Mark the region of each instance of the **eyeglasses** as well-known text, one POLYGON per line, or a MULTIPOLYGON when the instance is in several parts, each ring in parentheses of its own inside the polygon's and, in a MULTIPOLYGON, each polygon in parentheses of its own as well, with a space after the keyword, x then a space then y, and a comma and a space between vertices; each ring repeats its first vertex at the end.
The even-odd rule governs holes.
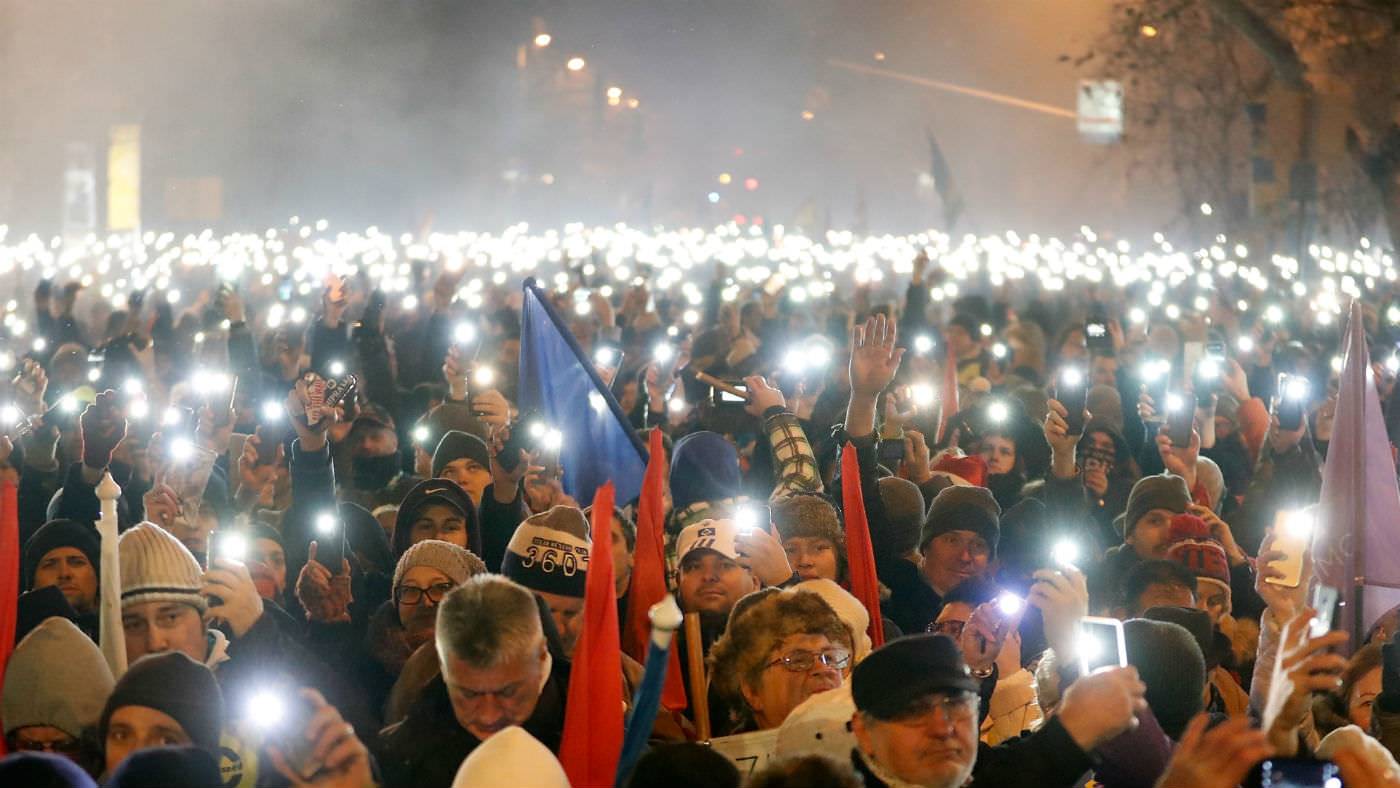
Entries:
POLYGON ((788 671, 796 673, 802 673, 810 671, 816 663, 820 662, 823 666, 840 670, 845 668, 850 664, 851 653, 843 649, 829 649, 821 652, 815 652, 803 650, 797 650, 781 656, 769 663, 766 667, 781 665, 788 671))
POLYGON ((395 589, 395 600, 397 604, 419 605, 425 595, 434 604, 440 603, 443 598, 455 585, 445 582, 435 584, 427 589, 420 588, 413 586, 400 586, 395 589))
POLYGON ((935 709, 941 709, 945 719, 951 722, 963 722, 971 719, 976 711, 978 696, 970 692, 955 692, 951 693, 938 693, 926 696, 911 703, 892 718, 895 722, 914 722, 931 718, 935 709))
POLYGON ((959 640, 967 622, 954 619, 931 622, 926 629, 927 632, 946 635, 955 641, 959 640))
POLYGON ((1106 451, 1095 448, 1088 448, 1081 451, 1081 455, 1080 464, 1086 469, 1095 467, 1110 470, 1114 467, 1116 458, 1112 451, 1106 451))
POLYGON ((37 752, 46 752, 63 755, 74 755, 81 751, 81 745, 78 739, 67 738, 56 741, 42 741, 30 739, 22 736, 17 736, 15 740, 15 749, 20 751, 37 752))

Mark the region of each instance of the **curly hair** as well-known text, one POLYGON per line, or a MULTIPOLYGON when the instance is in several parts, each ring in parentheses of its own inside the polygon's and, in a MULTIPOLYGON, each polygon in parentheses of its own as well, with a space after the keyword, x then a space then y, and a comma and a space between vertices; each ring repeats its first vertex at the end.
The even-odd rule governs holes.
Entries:
POLYGON ((736 604, 724 633, 713 645, 708 658, 713 689, 735 714, 741 731, 751 728, 754 720, 743 694, 743 686, 755 687, 760 684, 765 669, 784 640, 791 635, 824 635, 833 643, 840 644, 855 653, 850 632, 834 611, 818 594, 806 590, 769 588, 749 594, 736 604))

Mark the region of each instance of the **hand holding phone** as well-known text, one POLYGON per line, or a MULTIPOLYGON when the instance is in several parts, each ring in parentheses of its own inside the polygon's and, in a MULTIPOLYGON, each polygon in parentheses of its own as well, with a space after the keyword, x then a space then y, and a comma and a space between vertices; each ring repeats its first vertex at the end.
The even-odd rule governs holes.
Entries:
POLYGON ((1066 435, 1082 435, 1085 427, 1085 413, 1087 402, 1088 380, 1082 370, 1077 367, 1071 366, 1062 369, 1056 379, 1054 398, 1062 404, 1066 411, 1066 435))
POLYGON ((1105 668, 1126 667, 1128 663, 1122 621, 1112 618, 1086 616, 1080 619, 1076 648, 1081 675, 1086 676, 1105 668))
POLYGON ((1273 568, 1283 573, 1281 577, 1267 577, 1264 582, 1282 586, 1296 588, 1301 582, 1305 557, 1310 548, 1315 528, 1315 517, 1309 510, 1278 510, 1273 527, 1273 539, 1271 549, 1283 553, 1284 558, 1270 563, 1273 568))
POLYGON ((1194 422, 1194 412, 1193 401, 1185 394, 1173 392, 1166 395, 1166 410, 1168 437, 1174 447, 1184 449, 1190 447, 1194 422))

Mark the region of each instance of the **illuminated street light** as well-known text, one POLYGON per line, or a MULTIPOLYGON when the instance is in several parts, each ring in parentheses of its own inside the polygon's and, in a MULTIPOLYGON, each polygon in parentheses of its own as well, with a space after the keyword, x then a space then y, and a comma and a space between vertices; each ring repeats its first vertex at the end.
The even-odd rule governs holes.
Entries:
POLYGON ((534 45, 538 48, 544 48, 549 46, 552 41, 552 36, 547 33, 541 33, 534 38, 534 45))
POLYGON ((718 182, 722 185, 729 185, 732 181, 732 177, 730 173, 725 172, 718 175, 718 182))
POLYGON ((622 94, 622 88, 615 86, 610 86, 606 92, 606 96, 610 99, 620 99, 622 94))
POLYGON ((1140 31, 1141 35, 1147 38, 1154 38, 1159 34, 1159 30, 1155 26, 1148 24, 1141 25, 1140 31))
POLYGON ((569 59, 566 63, 566 68, 570 71, 577 72, 583 70, 586 66, 586 62, 584 58, 576 56, 569 59))
POLYGON ((636 98, 630 98, 627 103, 629 108, 633 109, 637 109, 640 105, 640 100, 636 98))
POLYGON ((801 116, 804 121, 809 121, 813 120, 815 116, 813 112, 809 110, 806 110, 801 113, 801 116))

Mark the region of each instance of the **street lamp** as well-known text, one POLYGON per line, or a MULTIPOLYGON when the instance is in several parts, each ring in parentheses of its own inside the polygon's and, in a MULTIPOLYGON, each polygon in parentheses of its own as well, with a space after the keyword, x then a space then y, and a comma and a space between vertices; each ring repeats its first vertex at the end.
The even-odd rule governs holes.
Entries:
POLYGON ((584 58, 576 56, 569 59, 566 63, 566 68, 570 71, 577 72, 583 70, 586 66, 586 62, 584 58))
POLYGON ((547 33, 541 33, 534 38, 534 45, 538 48, 544 48, 549 46, 552 41, 552 36, 547 33))

